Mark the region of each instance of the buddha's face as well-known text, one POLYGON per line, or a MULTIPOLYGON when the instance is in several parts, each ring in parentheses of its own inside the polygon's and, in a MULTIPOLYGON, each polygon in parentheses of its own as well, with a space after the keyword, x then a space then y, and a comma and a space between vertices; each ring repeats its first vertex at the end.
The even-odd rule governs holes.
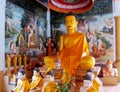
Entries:
POLYGON ((33 72, 34 76, 38 76, 39 74, 39 72, 35 71, 33 72))
POLYGON ((20 72, 18 72, 18 79, 23 80, 25 77, 25 75, 24 75, 20 72))
POLYGON ((83 80, 83 87, 88 88, 90 88, 92 84, 93 83, 89 80, 83 80))
POLYGON ((45 80, 47 82, 54 80, 52 79, 54 78, 50 75, 46 75, 45 80))
POLYGON ((94 74, 91 72, 87 72, 88 75, 91 76, 92 80, 94 78, 94 74))
POLYGON ((77 28, 78 21, 77 23, 75 16, 71 15, 70 16, 66 16, 65 19, 65 23, 67 30, 75 30, 75 28, 77 28))

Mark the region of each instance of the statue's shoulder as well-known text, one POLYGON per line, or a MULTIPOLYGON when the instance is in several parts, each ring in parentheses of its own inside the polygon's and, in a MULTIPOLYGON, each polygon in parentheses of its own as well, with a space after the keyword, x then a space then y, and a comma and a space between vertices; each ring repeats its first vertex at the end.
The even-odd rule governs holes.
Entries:
POLYGON ((62 34, 60 37, 60 39, 63 39, 66 35, 67 34, 62 34))
POLYGON ((85 34, 83 33, 77 32, 75 33, 79 36, 85 36, 85 34))

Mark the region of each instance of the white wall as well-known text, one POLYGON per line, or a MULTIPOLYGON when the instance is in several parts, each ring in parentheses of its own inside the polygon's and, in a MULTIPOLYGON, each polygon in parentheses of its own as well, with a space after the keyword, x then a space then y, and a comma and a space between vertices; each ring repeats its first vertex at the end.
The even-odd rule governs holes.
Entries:
POLYGON ((5 4, 6 0, 0 0, 0 71, 5 69, 5 4))
POLYGON ((116 16, 120 16, 120 0, 113 0, 113 15, 116 16))

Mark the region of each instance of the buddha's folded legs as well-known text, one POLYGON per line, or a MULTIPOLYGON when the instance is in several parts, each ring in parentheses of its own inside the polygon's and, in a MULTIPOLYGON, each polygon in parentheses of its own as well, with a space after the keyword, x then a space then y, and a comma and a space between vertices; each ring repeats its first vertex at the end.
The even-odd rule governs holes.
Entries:
POLYGON ((45 56, 44 59, 44 63, 47 68, 46 72, 48 72, 54 68, 55 66, 55 62, 57 58, 56 56, 45 56))
POLYGON ((79 67, 85 69, 87 69, 94 68, 95 62, 95 61, 94 57, 93 57, 89 55, 88 56, 82 57, 78 64, 79 64, 79 67))

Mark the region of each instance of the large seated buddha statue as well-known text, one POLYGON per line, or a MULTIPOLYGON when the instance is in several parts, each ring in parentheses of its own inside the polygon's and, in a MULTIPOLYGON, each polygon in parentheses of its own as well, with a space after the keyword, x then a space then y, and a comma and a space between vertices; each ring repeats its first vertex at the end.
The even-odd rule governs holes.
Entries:
MULTIPOLYGON (((71 76, 75 74, 75 70, 79 67, 85 69, 93 68, 95 63, 95 59, 91 56, 89 54, 89 49, 88 44, 86 38, 86 36, 82 33, 77 32, 77 26, 78 22, 74 14, 70 13, 68 13, 65 17, 65 23, 67 31, 67 32, 68 33, 61 35, 59 45, 59 51, 58 58, 60 59, 62 68, 63 68, 64 72, 65 72, 71 76)), ((47 61, 51 60, 51 58, 50 56, 49 58, 47 55, 44 59, 45 63, 46 66, 47 61)), ((56 58, 56 56, 51 57, 53 58, 53 57, 56 58)), ((50 62, 54 62, 56 61, 52 61, 50 62)), ((56 59, 52 59, 54 60, 56 59)), ((48 63, 47 65, 49 65, 48 63)), ((51 69, 50 67, 49 69, 51 69)))

